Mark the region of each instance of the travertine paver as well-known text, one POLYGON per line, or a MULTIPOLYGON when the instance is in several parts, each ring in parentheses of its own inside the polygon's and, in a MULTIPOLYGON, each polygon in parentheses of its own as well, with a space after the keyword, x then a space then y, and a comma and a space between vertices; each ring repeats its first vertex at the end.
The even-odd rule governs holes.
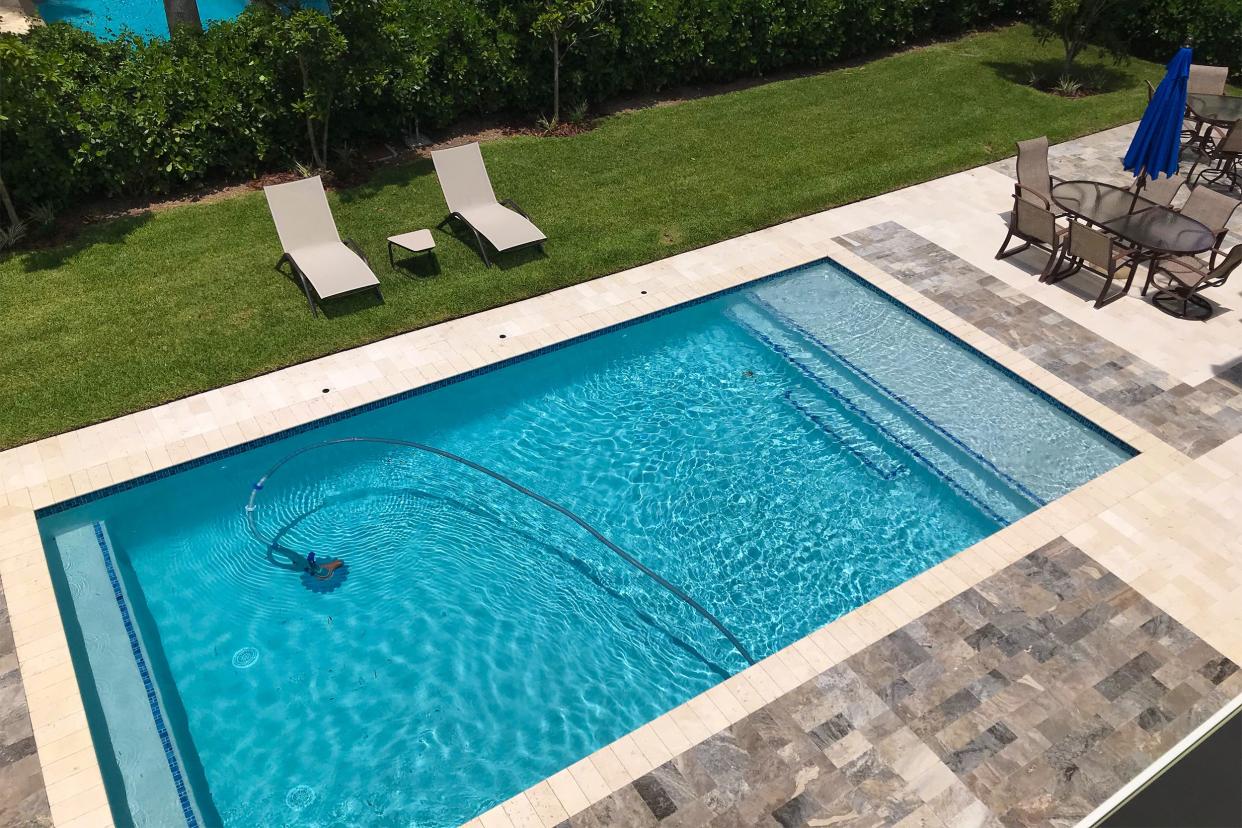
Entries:
POLYGON ((978 825, 1037 826, 1073 824, 1242 690, 1242 676, 1235 665, 1067 541, 1059 538, 646 774, 562 824, 567 827, 636 826, 978 825))

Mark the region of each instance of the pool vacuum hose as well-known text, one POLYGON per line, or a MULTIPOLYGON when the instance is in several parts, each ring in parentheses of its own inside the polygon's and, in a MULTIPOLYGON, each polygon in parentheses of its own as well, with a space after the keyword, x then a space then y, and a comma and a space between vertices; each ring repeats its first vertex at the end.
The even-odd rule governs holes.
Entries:
POLYGON ((756 664, 755 660, 741 642, 718 618, 685 592, 618 546, 585 520, 569 509, 493 470, 463 457, 433 446, 394 438, 372 437, 348 437, 327 440, 300 448, 281 459, 268 470, 253 486, 246 507, 246 518, 249 531, 260 542, 270 546, 276 543, 275 539, 264 538, 255 521, 256 503, 258 495, 273 474, 293 459, 307 452, 334 445, 357 443, 386 444, 426 452, 454 462, 486 475, 556 511, 567 517, 586 531, 630 565, 654 581, 698 613, 727 639, 748 664, 756 664))

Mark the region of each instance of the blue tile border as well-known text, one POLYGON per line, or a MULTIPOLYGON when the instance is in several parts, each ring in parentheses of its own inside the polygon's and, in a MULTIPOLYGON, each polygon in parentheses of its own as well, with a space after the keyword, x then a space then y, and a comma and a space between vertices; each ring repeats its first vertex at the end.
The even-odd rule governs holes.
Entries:
POLYGON ((187 828, 199 828, 198 818, 191 804, 185 780, 165 722, 163 713, 124 593, 120 584, 112 558, 110 547, 100 522, 96 521, 92 524, 106 570, 128 639, 133 657, 142 680, 153 719, 176 790, 186 823, 187 828))
POLYGON ((374 410, 533 358, 734 293, 755 287, 768 281, 788 276, 828 264, 923 324, 927 325, 977 357, 1001 371, 1028 390, 1062 410, 1088 428, 1134 456, 1140 453, 1131 446, 966 342, 828 256, 820 258, 667 307, 633 319, 611 325, 418 387, 338 413, 292 427, 85 494, 35 510, 37 520, 198 467, 218 462, 241 453, 374 410))

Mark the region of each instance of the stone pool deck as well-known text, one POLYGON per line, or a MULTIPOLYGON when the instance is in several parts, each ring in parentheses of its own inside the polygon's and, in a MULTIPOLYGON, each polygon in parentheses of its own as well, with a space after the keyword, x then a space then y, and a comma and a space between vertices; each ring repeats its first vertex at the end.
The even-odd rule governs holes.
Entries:
MULTIPOLYGON (((478 817, 477 825, 983 825, 1072 824, 1241 690, 1235 664, 1242 659, 1242 435, 1242 278, 1210 294, 1221 308, 1207 323, 1172 320, 1135 295, 1096 312, 1085 297, 1093 285, 1085 274, 1052 287, 1035 281, 1043 262, 1033 251, 998 263, 993 258, 1010 204, 1012 162, 1000 162, 838 208, 533 299, 404 335, 0 453, 0 579, 9 616, 0 615, 0 825, 104 826, 112 823, 33 510, 264 436, 828 255, 1141 451, 1139 456, 478 817)), ((1131 125, 1056 146, 1051 167, 1058 178, 1117 178, 1131 125)))

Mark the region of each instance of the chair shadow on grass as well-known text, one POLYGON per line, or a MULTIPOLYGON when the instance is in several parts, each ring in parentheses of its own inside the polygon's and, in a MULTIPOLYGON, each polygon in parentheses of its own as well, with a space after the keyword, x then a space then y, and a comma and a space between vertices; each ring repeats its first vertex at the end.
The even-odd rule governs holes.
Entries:
POLYGON ((374 308, 378 308, 385 304, 372 290, 364 292, 327 300, 322 304, 318 305, 319 314, 329 320, 346 316, 350 314, 374 308))
MULTIPOLYGON (((1059 59, 1000 61, 985 61, 984 65, 991 69, 1001 78, 1015 84, 1034 88, 1032 81, 1037 80, 1043 85, 1053 84, 1065 73, 1063 61, 1059 59)), ((1098 63, 1076 65, 1074 79, 1085 84, 1090 93, 1108 93, 1141 86, 1141 80, 1115 66, 1109 66, 1098 63)))
MULTIPOLYGON (((544 248, 547 243, 520 248, 503 252, 497 252, 487 242, 483 242, 487 247, 487 260, 498 270, 505 271, 522 266, 536 260, 548 258, 544 248)), ((480 251, 473 232, 461 221, 452 221, 438 230, 451 236, 459 243, 464 245, 472 251, 480 263, 484 263, 483 255, 480 251)))
MULTIPOLYGON (((332 319, 370 308, 380 306, 385 303, 373 289, 315 303, 318 313, 328 319, 332 319)), ((289 265, 275 267, 276 272, 285 277, 297 291, 303 303, 307 302, 305 290, 300 280, 289 265)), ((306 307, 307 312, 310 313, 310 308, 306 307)))
POLYGON ((58 269, 78 254, 88 249, 109 245, 124 245, 130 235, 153 218, 153 213, 146 211, 141 213, 119 217, 87 227, 67 240, 54 242, 48 246, 14 251, 10 254, 0 254, 0 263, 11 257, 20 257, 25 271, 30 273, 58 269))

